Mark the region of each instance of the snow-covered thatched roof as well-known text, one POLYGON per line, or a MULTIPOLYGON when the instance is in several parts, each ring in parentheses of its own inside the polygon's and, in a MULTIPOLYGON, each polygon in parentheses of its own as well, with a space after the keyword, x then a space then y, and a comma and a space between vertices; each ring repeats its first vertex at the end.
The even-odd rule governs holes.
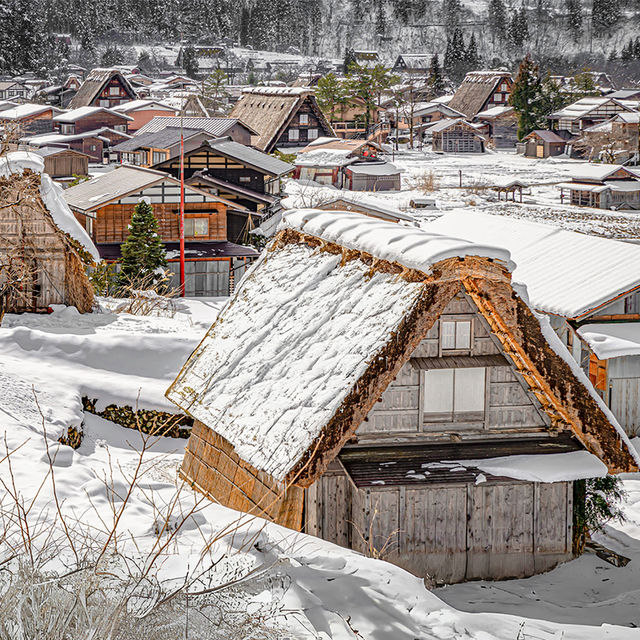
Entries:
POLYGON ((563 361, 550 347, 535 316, 511 289, 509 272, 513 268, 508 251, 488 244, 475 244, 454 237, 373 219, 353 213, 298 210, 285 214, 279 235, 247 276, 167 392, 168 398, 231 444, 237 455, 252 467, 278 481, 286 480, 306 487, 318 477, 359 426, 396 373, 404 365, 452 297, 464 287, 486 317, 500 329, 495 332, 524 374, 555 424, 562 423, 614 471, 636 468, 630 452, 619 444, 625 438, 569 368, 570 354, 563 361), (497 311, 506 304, 510 311, 497 311))

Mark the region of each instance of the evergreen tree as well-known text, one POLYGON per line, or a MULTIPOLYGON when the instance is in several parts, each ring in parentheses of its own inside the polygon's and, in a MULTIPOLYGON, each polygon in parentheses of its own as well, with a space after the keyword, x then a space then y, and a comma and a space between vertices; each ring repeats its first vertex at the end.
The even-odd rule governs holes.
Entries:
POLYGON ((520 64, 517 76, 514 82, 509 99, 509 104, 514 107, 518 120, 518 139, 521 140, 537 127, 541 106, 540 102, 541 84, 538 65, 531 58, 528 53, 520 64))
POLYGON ((393 0, 394 11, 396 16, 400 22, 401 25, 407 25, 410 21, 412 6, 411 0, 393 0))
POLYGON ((465 53, 464 60, 467 66, 468 70, 476 69, 479 65, 480 61, 476 42, 475 35, 476 34, 472 33, 467 46, 465 53))
POLYGON ((620 57, 621 61, 625 62, 629 62, 634 58, 633 41, 629 40, 627 45, 623 47, 620 57))
POLYGON ((509 39, 513 46, 519 49, 529 37, 529 33, 527 16, 525 7, 523 5, 520 10, 517 10, 513 13, 509 29, 509 39))
POLYGON ((504 42, 507 38, 507 23, 508 25, 506 9, 503 0, 491 0, 488 7, 488 25, 494 40, 497 38, 499 42, 504 42))
POLYGON ((316 96, 320 107, 329 118, 330 122, 336 121, 336 114, 340 108, 346 106, 348 101, 345 89, 345 83, 339 80, 335 74, 332 72, 320 78, 317 84, 316 91, 316 96))
POLYGON ((383 4, 381 1, 378 5, 378 10, 377 10, 375 26, 376 35, 382 37, 386 35, 388 27, 385 13, 383 4))
POLYGON ((138 57, 136 66, 139 68, 142 73, 148 73, 152 71, 155 66, 152 60, 150 53, 146 50, 142 50, 138 57))
POLYGON ((352 66, 357 64, 353 48, 346 48, 345 55, 343 65, 343 73, 347 74, 351 71, 352 66))
POLYGON ((0 0, 0 68, 13 76, 28 71, 34 71, 38 69, 42 51, 42 36, 44 29, 44 25, 33 5, 25 0, 0 0))
POLYGON ((592 24, 594 36, 604 36, 619 20, 621 16, 621 12, 620 3, 616 0, 593 0, 592 11, 592 24))
POLYGON ((100 63, 103 67, 111 67, 124 64, 125 60, 124 52, 115 44, 107 46, 101 58, 100 63))
POLYGON ((459 26, 463 9, 460 0, 443 0, 442 7, 442 16, 444 23, 448 30, 459 26))
POLYGON ((633 56, 636 60, 640 59, 640 36, 638 37, 636 37, 636 38, 633 45, 633 56))
POLYGON ((189 45, 183 49, 182 66, 188 78, 196 78, 198 73, 198 61, 196 51, 192 45, 189 45))
POLYGON ((429 73, 428 84, 430 85, 431 91, 434 96, 439 96, 443 94, 446 88, 444 79, 440 65, 437 52, 431 59, 429 73))
POLYGON ((246 46, 249 42, 249 35, 250 13, 248 7, 243 7, 240 16, 239 41, 242 46, 246 46))
POLYGON ((447 43, 447 48, 445 54, 445 68, 448 74, 452 77, 459 79, 464 75, 466 49, 461 28, 455 28, 451 37, 447 43))
POLYGON ((129 227, 129 234, 126 240, 122 243, 121 248, 122 257, 120 263, 121 267, 119 279, 123 285, 149 278, 157 279, 153 276, 161 268, 166 266, 165 250, 160 238, 158 222, 153 213, 153 209, 149 203, 141 199, 135 207, 129 227))
POLYGON ((573 41, 577 43, 579 40, 582 33, 583 15, 583 9, 580 0, 566 0, 567 22, 567 27, 573 41))

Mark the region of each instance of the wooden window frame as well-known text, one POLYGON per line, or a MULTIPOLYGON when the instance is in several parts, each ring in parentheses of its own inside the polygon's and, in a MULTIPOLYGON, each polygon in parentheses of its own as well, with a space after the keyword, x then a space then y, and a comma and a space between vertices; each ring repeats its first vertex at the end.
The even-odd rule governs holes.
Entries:
POLYGON ((438 357, 454 355, 469 355, 472 353, 474 346, 475 319, 473 315, 457 314, 450 315, 444 315, 439 318, 438 337, 438 357), (461 348, 447 349, 443 348, 442 343, 442 326, 443 322, 470 322, 470 334, 469 347, 460 349, 461 348))

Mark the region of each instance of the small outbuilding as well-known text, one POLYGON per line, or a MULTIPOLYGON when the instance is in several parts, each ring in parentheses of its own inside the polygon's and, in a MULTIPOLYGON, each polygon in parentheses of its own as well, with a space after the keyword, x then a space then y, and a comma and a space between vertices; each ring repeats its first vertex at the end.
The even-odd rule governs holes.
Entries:
POLYGON ((285 214, 281 230, 182 369, 166 396, 195 419, 180 473, 192 487, 228 506, 390 561, 415 573, 442 582, 531 576, 573 557, 573 480, 638 469, 637 457, 628 439, 544 318, 535 314, 511 284, 512 263, 508 251, 350 213, 300 210, 285 214))
POLYGON ((424 131, 432 136, 432 150, 447 153, 483 153, 485 150, 485 143, 486 139, 480 132, 479 127, 463 119, 445 119, 437 122, 424 131))
POLYGON ((399 191, 401 188, 401 174, 402 170, 395 165, 389 162, 381 161, 374 162, 370 161, 364 161, 360 162, 355 162, 346 166, 343 171, 345 176, 344 187, 352 191, 399 191))
POLYGON ((565 153, 567 144, 567 138, 560 135, 557 132, 548 130, 534 130, 524 138, 524 156, 529 157, 545 158, 556 156, 565 153))
POLYGON ((95 260, 100 260, 97 251, 87 233, 77 221, 62 197, 62 190, 45 172, 45 163, 38 154, 24 152, 14 152, 0 158, 0 201, 4 203, 0 217, 0 319, 4 312, 46 312, 52 304, 74 305, 81 313, 92 311, 93 303, 93 289, 84 270, 95 260))

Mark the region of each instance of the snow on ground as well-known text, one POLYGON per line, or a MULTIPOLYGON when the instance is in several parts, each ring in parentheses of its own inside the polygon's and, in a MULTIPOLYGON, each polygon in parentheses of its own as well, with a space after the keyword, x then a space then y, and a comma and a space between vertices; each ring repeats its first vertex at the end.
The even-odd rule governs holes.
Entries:
MULTIPOLYGON (((404 149, 395 153, 387 146, 387 159, 405 171, 402 175, 402 192, 379 192, 374 195, 382 205, 402 210, 421 220, 431 220, 437 212, 413 209, 408 206, 413 197, 435 197, 439 209, 443 211, 461 208, 476 208, 480 211, 497 215, 511 216, 554 225, 570 230, 637 242, 640 238, 640 214, 636 212, 616 212, 568 205, 560 203, 560 192, 556 185, 570 180, 571 173, 586 163, 561 157, 543 159, 529 158, 510 152, 487 152, 483 154, 443 154, 431 152, 426 144, 424 151, 404 149), (529 187, 524 189, 523 203, 498 201, 496 192, 488 188, 508 178, 524 181, 529 187), (419 188, 425 177, 433 178, 435 191, 426 193, 419 188), (462 188, 460 188, 460 171, 462 175, 462 188)), ((303 183, 290 180, 286 186, 289 196, 284 205, 291 207, 312 207, 335 198, 340 193, 336 189, 307 182, 303 183)))
MULTIPOLYGON (((603 640, 625 640, 640 637, 632 625, 640 625, 640 479, 631 476, 627 481, 629 523, 608 528, 605 542, 633 559, 625 569, 614 569, 589 554, 548 574, 525 580, 460 585, 429 593, 419 579, 394 566, 255 519, 217 544, 224 549, 234 549, 247 567, 270 565, 286 587, 278 597, 291 638, 320 638, 382 640, 603 640)), ((58 491, 65 513, 74 514, 89 526, 99 527, 99 518, 111 515, 110 500, 124 482, 122 474, 134 468, 141 441, 138 433, 81 411, 80 396, 89 392, 105 403, 113 399, 139 400, 144 405, 162 404, 162 391, 220 311, 225 300, 185 300, 174 317, 137 317, 107 312, 79 315, 72 309, 57 308, 52 315, 6 315, 0 330, 0 428, 10 449, 19 447, 12 457, 16 482, 25 494, 35 494, 48 468, 43 422, 49 435, 58 491), (85 420, 83 445, 75 451, 55 443, 58 431, 85 420), (114 486, 107 488, 101 478, 115 469, 114 486)), ((157 513, 148 496, 153 493, 160 502, 171 499, 176 485, 176 470, 182 458, 184 441, 159 438, 146 457, 154 465, 134 494, 125 527, 141 548, 153 540, 157 513)), ((179 533, 178 544, 161 570, 167 575, 180 576, 204 544, 230 523, 237 523, 238 513, 210 503, 191 518, 179 533)), ((42 506, 52 505, 51 485, 45 482, 37 499, 42 506)), ((195 497, 187 488, 183 502, 186 508, 195 497)), ((0 477, 6 478, 6 465, 0 464, 0 477)))

